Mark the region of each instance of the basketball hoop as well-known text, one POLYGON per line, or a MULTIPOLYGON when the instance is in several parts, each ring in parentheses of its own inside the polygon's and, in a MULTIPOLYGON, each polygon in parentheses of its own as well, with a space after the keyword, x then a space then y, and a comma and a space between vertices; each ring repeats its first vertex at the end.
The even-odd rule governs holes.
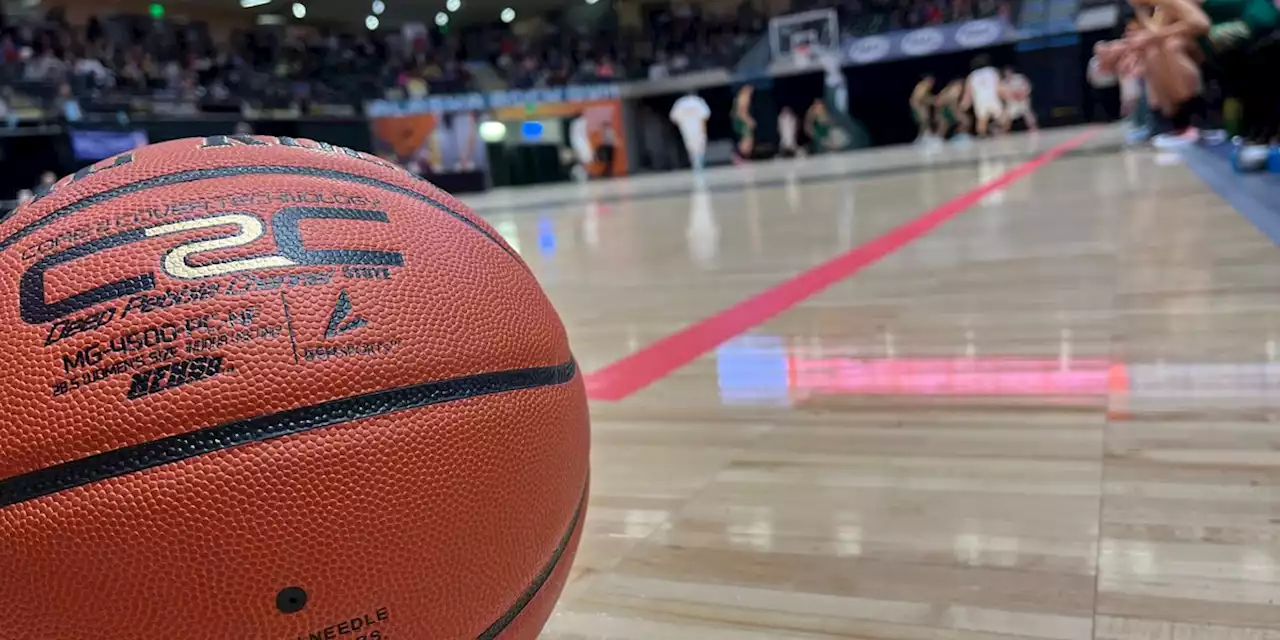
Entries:
POLYGON ((776 16, 770 19, 770 31, 769 36, 772 58, 779 61, 789 60, 791 65, 800 69, 807 69, 813 66, 820 55, 827 51, 838 51, 840 35, 836 13, 833 9, 820 9, 798 13, 776 16))

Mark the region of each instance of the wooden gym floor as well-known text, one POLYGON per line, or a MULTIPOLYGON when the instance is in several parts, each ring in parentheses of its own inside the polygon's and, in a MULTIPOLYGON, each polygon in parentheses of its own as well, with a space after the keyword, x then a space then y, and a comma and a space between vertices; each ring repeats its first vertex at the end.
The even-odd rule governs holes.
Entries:
POLYGON ((594 431, 591 511, 572 579, 544 637, 553 639, 720 640, 855 638, 933 640, 1057 639, 1280 640, 1280 275, 1277 247, 1175 160, 1118 147, 1118 131, 1077 129, 982 143, 929 156, 907 148, 713 170, 700 182, 685 174, 489 194, 470 199, 526 257, 562 314, 591 390, 594 431))

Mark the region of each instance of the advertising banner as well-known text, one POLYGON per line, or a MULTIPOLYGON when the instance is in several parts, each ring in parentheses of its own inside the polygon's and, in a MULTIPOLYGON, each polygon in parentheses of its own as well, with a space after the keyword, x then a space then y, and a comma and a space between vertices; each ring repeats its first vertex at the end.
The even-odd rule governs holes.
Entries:
POLYGON ((133 149, 148 144, 148 138, 146 133, 142 131, 103 131, 74 129, 69 131, 70 142, 75 159, 82 162, 96 162, 133 149))
POLYGON ((1014 41, 1018 38, 1018 31, 1004 20, 997 18, 989 18, 953 24, 909 30, 895 31, 877 35, 846 39, 843 43, 847 65, 865 65, 912 57, 919 57, 994 46, 1014 41))
POLYGON ((487 169, 486 146, 479 138, 478 125, 487 119, 505 123, 509 130, 520 130, 525 123, 558 121, 559 126, 549 128, 565 139, 544 139, 535 142, 559 145, 592 175, 622 175, 628 170, 620 93, 616 84, 437 96, 397 101, 373 101, 366 104, 377 153, 424 175, 487 169))
POLYGON ((480 112, 461 111, 445 113, 428 112, 375 118, 371 119, 374 149, 376 154, 395 162, 424 177, 453 173, 487 172, 486 148, 478 133, 480 112))
POLYGON ((590 176, 625 175, 628 169, 627 153, 622 115, 622 103, 618 99, 574 102, 535 103, 493 109, 493 119, 513 127, 521 122, 559 120, 562 126, 555 128, 562 132, 563 139, 541 141, 559 144, 566 152, 570 152, 590 176))
POLYGON ((501 109, 509 107, 532 107, 540 104, 586 102, 605 100, 618 100, 621 96, 618 85, 587 85, 585 86, 561 87, 525 90, 512 90, 481 93, 455 94, 394 101, 384 100, 371 101, 366 104, 366 115, 371 118, 428 113, 474 112, 501 109))

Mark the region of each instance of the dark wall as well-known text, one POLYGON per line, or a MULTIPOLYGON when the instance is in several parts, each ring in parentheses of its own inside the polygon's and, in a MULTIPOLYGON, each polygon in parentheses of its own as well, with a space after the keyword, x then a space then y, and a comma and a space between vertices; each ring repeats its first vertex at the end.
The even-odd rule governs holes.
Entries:
MULTIPOLYGON (((0 201, 14 198, 19 190, 34 187, 43 171, 52 171, 59 176, 69 174, 90 163, 76 160, 71 151, 69 139, 65 133, 27 133, 20 129, 0 136, 0 183, 0 201)), ((365 120, 311 120, 307 121, 250 121, 257 134, 313 139, 368 152, 373 152, 370 128, 365 120)), ((123 126, 114 122, 107 124, 81 124, 80 128, 106 130, 143 129, 152 143, 188 137, 199 137, 231 133, 237 121, 232 119, 207 119, 203 120, 173 120, 135 121, 123 126)))
POLYGON ((909 143, 917 137, 918 128, 913 119, 909 104, 910 95, 917 82, 926 74, 933 74, 937 81, 935 92, 940 90, 949 80, 967 77, 972 68, 972 60, 977 54, 986 53, 997 67, 1018 64, 1012 46, 1002 46, 983 50, 962 52, 944 55, 904 59, 882 64, 846 68, 845 73, 849 86, 850 115, 862 122, 869 132, 874 145, 909 143))
MULTIPOLYGON (((365 120, 353 119, 349 120, 310 120, 292 121, 278 120, 248 121, 255 133, 263 135, 282 136, 312 139, 371 153, 373 148, 369 123, 365 120)), ((214 119, 210 120, 186 120, 140 121, 131 124, 146 131, 151 143, 187 137, 197 137, 230 133, 238 121, 231 119, 214 119)))
MULTIPOLYGON (((73 164, 69 141, 65 135, 45 134, 28 135, 17 132, 12 132, 0 137, 0 167, 4 167, 0 174, 0 200, 12 200, 21 189, 31 189, 37 184, 41 174, 46 171, 54 171, 59 176, 63 175, 62 169, 73 164)), ((1 215, 4 208, 0 208, 1 215)))
MULTIPOLYGON (((1058 43, 1028 51, 1016 51, 1013 44, 986 49, 845 68, 851 115, 867 128, 875 145, 903 144, 914 140, 918 131, 908 104, 911 92, 924 74, 934 74, 939 88, 951 79, 968 77, 974 56, 986 53, 997 67, 1012 65, 1031 80, 1034 87, 1033 106, 1042 126, 1061 126, 1089 120, 1112 119, 1115 114, 1110 105, 1118 102, 1112 93, 1095 91, 1085 82, 1084 69, 1094 40, 1076 42, 1074 38, 1070 44, 1058 43)), ((777 144, 776 122, 778 111, 785 106, 791 107, 801 119, 811 103, 825 92, 822 72, 776 78, 758 86, 751 112, 760 124, 756 137, 762 145, 772 146, 777 144)), ((732 139, 730 114, 737 85, 703 89, 697 93, 707 101, 712 113, 707 132, 711 140, 732 139)), ((645 97, 640 104, 659 113, 664 118, 680 94, 645 97)), ((801 131, 801 144, 808 142, 801 131)))

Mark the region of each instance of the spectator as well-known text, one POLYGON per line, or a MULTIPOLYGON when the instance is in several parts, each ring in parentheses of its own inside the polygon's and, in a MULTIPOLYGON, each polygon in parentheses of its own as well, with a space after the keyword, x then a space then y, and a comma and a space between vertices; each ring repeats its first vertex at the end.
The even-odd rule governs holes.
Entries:
MULTIPOLYGON (((735 64, 767 29, 767 18, 753 1, 744 0, 727 8, 720 4, 684 3, 648 9, 645 27, 623 26, 607 12, 589 24, 558 14, 518 37, 507 27, 463 28, 459 37, 426 28, 345 34, 331 29, 303 35, 266 29, 247 29, 233 33, 226 42, 216 45, 204 27, 129 16, 91 17, 86 25, 70 27, 61 11, 50 11, 44 18, 0 30, 0 87, 12 88, 17 80, 48 86, 45 90, 22 88, 22 99, 39 95, 35 107, 56 106, 64 118, 75 120, 96 101, 131 102, 139 93, 171 100, 226 102, 233 98, 258 106, 301 107, 316 99, 354 104, 376 96, 413 97, 470 91, 472 81, 463 60, 485 58, 497 64, 511 86, 523 89, 644 78, 658 79, 735 64)), ((790 11, 835 7, 841 24, 853 35, 983 17, 1012 17, 1014 7, 1007 0, 790 0, 790 11)), ((9 96, 4 107, 10 114, 20 107, 9 96)))
POLYGON ((602 141, 598 150, 598 159, 602 166, 602 175, 606 177, 612 177, 614 173, 616 149, 616 135, 611 121, 605 120, 602 124, 602 141))
POLYGON ((659 52, 654 62, 649 66, 648 77, 651 80, 658 80, 667 78, 670 74, 666 62, 666 56, 665 52, 659 52))
POLYGON ((779 113, 778 122, 778 128, 780 140, 780 152, 783 157, 793 157, 798 154, 799 149, 797 140, 798 124, 797 118, 793 110, 789 107, 783 107, 779 113))
POLYGON ((38 184, 32 190, 35 195, 42 195, 51 190, 57 181, 57 175, 51 171, 46 171, 41 174, 38 184))
POLYGON ((80 121, 83 115, 79 102, 75 97, 69 84, 64 83, 59 88, 57 103, 58 112, 66 122, 74 123, 80 121))
POLYGON ((62 60, 56 57, 51 47, 49 47, 33 60, 29 60, 25 66, 24 75, 24 80, 35 82, 52 81, 60 78, 65 70, 65 65, 62 60))

